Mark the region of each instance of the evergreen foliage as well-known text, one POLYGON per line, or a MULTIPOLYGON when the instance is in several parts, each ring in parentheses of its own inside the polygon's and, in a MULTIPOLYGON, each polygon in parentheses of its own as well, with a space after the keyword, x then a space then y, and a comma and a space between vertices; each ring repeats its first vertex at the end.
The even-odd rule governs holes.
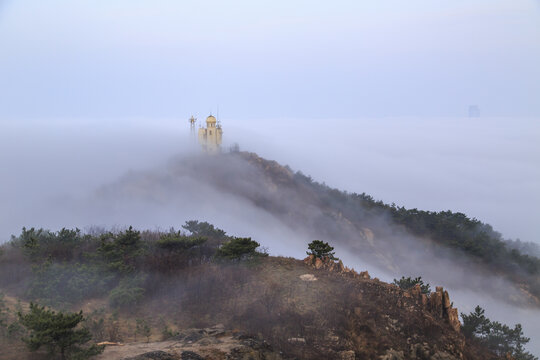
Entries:
POLYGON ((316 257, 317 258, 322 258, 326 257, 332 260, 340 260, 334 256, 336 252, 333 252, 334 248, 327 243, 320 240, 315 240, 308 244, 308 247, 309 251, 305 253, 309 254, 307 255, 312 255, 316 257))
POLYGON ((394 279, 392 283, 398 286, 403 290, 407 290, 414 287, 414 286, 418 284, 420 286, 422 293, 427 294, 431 292, 429 284, 425 284, 422 279, 421 277, 412 278, 410 277, 405 278, 403 275, 400 280, 394 279))
POLYGON ((262 256, 266 256, 266 254, 255 251, 261 245, 257 242, 250 239, 252 238, 234 238, 224 243, 217 251, 216 256, 217 258, 229 260, 238 260, 251 259, 255 257, 262 256))
POLYGON ((94 264, 66 263, 59 263, 48 260, 44 263, 33 267, 33 275, 27 294, 33 300, 39 299, 49 305, 59 305, 79 302, 90 297, 103 295, 114 277, 114 276, 98 266, 94 264))
MULTIPOLYGON (((216 259, 238 261, 267 255, 258 251, 259 243, 249 238, 228 237, 224 231, 205 222, 189 221, 183 227, 192 234, 172 230, 167 233, 153 232, 140 233, 131 227, 124 231, 99 235, 82 235, 79 230, 63 229, 57 232, 40 229, 23 229, 20 236, 12 238, 11 244, 14 248, 3 247, 17 255, 16 259, 28 259, 32 268, 20 286, 27 286, 26 295, 31 299, 46 304, 66 306, 75 304, 89 298, 101 296, 108 293, 111 307, 120 308, 136 305, 155 289, 153 279, 170 280, 166 275, 176 276, 174 270, 183 267, 193 267, 185 272, 186 278, 192 277, 201 269, 199 265, 216 259)), ((18 309, 18 321, 8 323, 0 295, 0 331, 4 330, 11 337, 23 336, 30 349, 46 348, 52 353, 70 359, 82 359, 100 351, 96 346, 84 346, 89 340, 89 331, 81 327, 82 313, 68 314, 58 313, 33 304, 29 314, 23 314, 22 308, 18 309), (24 333, 23 325, 28 329, 29 335, 24 333)), ((512 328, 486 318, 483 309, 476 307, 475 312, 468 315, 462 314, 464 324, 463 332, 467 337, 477 339, 499 355, 510 353, 516 360, 532 360, 537 359, 522 348, 530 340, 525 337, 519 324, 512 328)), ((497 244, 485 226, 458 214, 433 217, 442 223, 430 230, 422 221, 409 225, 433 233, 439 225, 448 224, 446 230, 458 237, 452 241, 460 242, 460 231, 474 233, 481 226, 490 244, 497 244)), ((320 258, 326 257, 337 260, 332 246, 320 240, 315 240, 308 245, 309 253, 320 258)), ((201 300, 214 298, 215 282, 208 280, 207 284, 193 283, 193 292, 197 294, 197 305, 201 300)), ((423 293, 429 292, 429 284, 424 284, 421 277, 400 279, 393 282, 405 290, 419 283, 423 293)), ((86 322, 96 338, 102 337, 108 326, 103 318, 86 322)), ((137 333, 149 338, 149 323, 137 322, 137 333)), ((524 257, 516 248, 510 251, 513 260, 524 257)), ((347 202, 348 197, 339 192, 332 195, 347 202)), ((270 310, 273 306, 270 296, 265 304, 270 310)), ((381 202, 373 202, 373 209, 381 208, 381 202)), ((107 329, 107 340, 111 339, 114 332, 107 329)), ((15 268, 23 269, 24 261, 15 268)), ((3 257, 0 268, 6 264, 3 257)), ((179 297, 185 289, 179 289, 179 297)), ((471 255, 475 251, 471 244, 471 255)))
POLYGON ((84 239, 79 229, 68 229, 64 228, 57 232, 53 232, 46 230, 32 228, 28 230, 23 227, 20 237, 12 237, 12 245, 20 247, 25 255, 35 262, 50 259, 61 261, 71 260, 74 255, 75 249, 84 239))
POLYGON ((86 359, 99 354, 103 351, 103 347, 92 345, 88 347, 81 347, 92 339, 88 329, 77 327, 84 319, 82 312, 76 313, 67 313, 57 312, 47 309, 36 304, 31 303, 29 313, 25 314, 19 311, 18 316, 21 323, 30 332, 29 336, 23 338, 23 340, 31 351, 38 351, 42 346, 47 348, 50 355, 54 357, 60 355, 61 360, 68 359, 86 359))
POLYGON ((110 305, 114 308, 124 307, 136 305, 143 297, 145 290, 144 285, 145 277, 144 275, 140 275, 135 277, 122 279, 119 283, 118 286, 111 290, 109 297, 109 301, 110 305))
POLYGON ((539 360, 528 352, 524 351, 524 345, 531 340, 523 335, 523 331, 520 324, 516 324, 513 329, 506 325, 489 320, 485 315, 485 310, 478 306, 476 306, 475 310, 469 314, 461 314, 463 321, 462 332, 466 337, 476 339, 485 345, 497 355, 502 357, 508 355, 517 360, 539 360))
POLYGON ((226 232, 221 229, 215 227, 211 224, 207 222, 200 222, 196 220, 185 221, 187 222, 182 227, 191 233, 196 236, 205 237, 222 240, 226 238, 226 232))
POLYGON ((142 245, 140 232, 135 230, 134 231, 131 225, 127 230, 118 234, 109 233, 101 236, 101 245, 98 249, 111 271, 117 272, 123 274, 129 273, 135 270, 137 264, 144 252, 142 245))
POLYGON ((182 235, 180 232, 175 233, 174 232, 168 233, 161 236, 157 243, 158 246, 169 251, 184 251, 200 246, 205 243, 207 239, 203 237, 197 236, 196 237, 192 236, 191 237, 182 235))
POLYGON ((311 188, 318 196, 321 204, 339 209, 343 216, 354 222, 367 224, 371 221, 385 217, 389 217, 396 224, 401 226, 413 235, 430 239, 439 244, 462 252, 479 260, 497 272, 504 272, 515 281, 528 283, 532 292, 540 297, 540 258, 532 255, 537 252, 531 251, 526 254, 520 250, 527 249, 538 249, 534 246, 519 244, 503 239, 501 234, 493 230, 491 226, 459 212, 445 211, 426 211, 415 209, 408 209, 391 204, 387 204, 364 193, 360 194, 341 191, 316 182, 310 177, 299 172, 295 173, 295 180, 300 185, 311 188))

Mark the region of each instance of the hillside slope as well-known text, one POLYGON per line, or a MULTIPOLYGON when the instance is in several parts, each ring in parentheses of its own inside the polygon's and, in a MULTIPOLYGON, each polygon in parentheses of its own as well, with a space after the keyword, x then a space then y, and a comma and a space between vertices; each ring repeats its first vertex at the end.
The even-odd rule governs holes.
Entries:
POLYGON ((274 161, 266 160, 252 153, 238 152, 211 157, 179 158, 171 162, 164 171, 131 173, 119 181, 101 189, 98 196, 108 199, 116 197, 150 199, 160 202, 183 201, 178 195, 186 192, 203 193, 211 189, 220 197, 231 196, 271 215, 287 227, 310 237, 330 241, 362 261, 387 272, 395 278, 404 274, 427 277, 429 281, 443 283, 447 286, 485 292, 501 300, 528 306, 540 307, 540 259, 523 254, 509 246, 500 235, 489 226, 460 213, 444 212, 430 212, 387 205, 364 194, 348 193, 331 188, 274 161))
MULTIPOLYGON (((115 311, 101 298, 88 299, 70 306, 74 311, 82 307, 89 316, 89 327, 104 318, 106 326, 100 331, 94 330, 94 340, 121 342, 127 345, 108 347, 99 359, 128 359, 148 352, 163 351, 172 359, 181 358, 186 351, 190 351, 205 359, 413 359, 496 359, 494 355, 481 347, 467 341, 460 332, 457 311, 451 307, 448 294, 440 288, 429 296, 423 295, 417 287, 405 292, 397 287, 369 277, 368 272, 360 273, 332 263, 312 265, 311 260, 300 261, 294 259, 269 257, 259 259, 256 263, 234 264, 207 263, 191 267, 163 276, 155 276, 145 285, 146 295, 137 305, 115 311), (137 339, 136 322, 142 319, 150 325, 149 343, 137 339)), ((0 359, 41 359, 47 355, 25 355, 23 345, 9 339, 0 359)))

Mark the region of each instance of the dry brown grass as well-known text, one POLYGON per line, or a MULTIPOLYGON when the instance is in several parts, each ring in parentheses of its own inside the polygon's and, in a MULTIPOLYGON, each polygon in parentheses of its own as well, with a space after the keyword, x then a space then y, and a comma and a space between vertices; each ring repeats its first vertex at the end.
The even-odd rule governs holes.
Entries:
MULTIPOLYGON (((114 311, 109 308, 105 299, 90 299, 81 304, 77 304, 72 310, 84 309, 86 314, 95 320, 104 319, 104 328, 100 340, 130 342, 147 340, 135 333, 136 319, 144 319, 151 327, 150 341, 163 341, 162 330, 167 327, 170 332, 180 329, 209 327, 221 323, 228 329, 253 334, 263 338, 276 349, 288 355, 304 359, 334 358, 341 351, 353 349, 360 358, 375 359, 389 348, 409 352, 411 340, 416 343, 428 343, 440 349, 447 349, 451 345, 464 351, 467 358, 463 337, 440 319, 436 319, 411 300, 403 297, 403 291, 395 286, 374 280, 356 278, 345 274, 315 269, 294 258, 268 257, 253 263, 207 263, 189 267, 170 275, 150 274, 151 287, 146 294, 144 301, 137 306, 114 311), (302 274, 313 274, 318 281, 307 282, 300 279, 302 274), (292 337, 304 339, 305 343, 291 342, 292 337)), ((473 358, 485 358, 477 354, 473 358)))

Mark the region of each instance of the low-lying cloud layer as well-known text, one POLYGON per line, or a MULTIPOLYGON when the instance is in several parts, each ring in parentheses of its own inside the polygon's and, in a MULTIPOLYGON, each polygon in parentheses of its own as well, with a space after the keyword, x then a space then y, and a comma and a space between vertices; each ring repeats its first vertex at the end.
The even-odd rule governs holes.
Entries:
MULTIPOLYGON (((4 240, 24 226, 49 228, 102 226, 107 227, 133 225, 140 228, 161 228, 178 227, 188 219, 208 220, 233 235, 253 237, 274 254, 301 257, 305 254, 306 244, 314 238, 323 238, 336 245, 337 253, 347 264, 389 281, 394 277, 420 275, 433 285, 442 285, 451 290, 452 299, 462 311, 470 311, 478 302, 486 307, 489 317, 509 323, 522 322, 526 333, 532 336, 538 331, 533 321, 540 313, 536 310, 525 310, 509 305, 508 301, 520 302, 519 293, 509 283, 485 273, 465 259, 457 260, 453 254, 391 228, 385 218, 374 224, 377 244, 373 249, 364 233, 359 233, 356 228, 327 223, 325 227, 317 227, 317 221, 325 219, 320 209, 299 201, 298 194, 282 193, 253 168, 242 161, 201 156, 182 130, 182 124, 171 122, 127 122, 112 127, 90 122, 76 124, 68 122, 22 124, 2 123, 0 164, 3 168, 0 195, 0 232, 4 240), (282 199, 278 209, 270 209, 259 202, 272 195, 282 199), (506 319, 502 310, 513 315, 506 319)), ((482 137, 475 146, 474 130, 478 131, 482 122, 472 125, 446 120, 437 125, 417 120, 380 120, 369 128, 366 121, 359 120, 352 123, 350 132, 342 132, 338 126, 328 132, 326 124, 306 120, 303 127, 284 127, 284 122, 275 122, 266 128, 261 124, 236 124, 242 131, 224 127, 230 143, 237 140, 243 148, 252 149, 269 158, 274 158, 335 187, 360 192, 365 191, 388 202, 395 201, 408 206, 425 203, 437 209, 487 208, 484 194, 449 200, 461 193, 474 194, 479 189, 507 201, 496 208, 517 213, 532 230, 536 224, 527 223, 532 205, 522 199, 538 196, 529 184, 540 177, 530 164, 537 158, 534 126, 523 120, 517 121, 519 132, 511 126, 483 131, 488 137, 502 141, 495 147, 482 137), (521 182, 511 195, 505 194, 513 178, 521 182), (445 205, 460 202, 460 208, 435 204, 439 201, 445 205), (415 131, 421 123, 431 131, 415 131), (458 142, 450 135, 463 132, 458 142), (470 173, 460 172, 477 163, 470 173), (430 199, 431 194, 441 192, 440 198, 430 199), (493 181, 475 184, 473 179, 493 181), (444 177, 457 170, 456 176, 444 177), (442 139, 448 140, 443 144, 436 143, 442 139), (516 173, 505 172, 512 167, 516 173)), ((538 348, 537 339, 532 338, 532 349, 538 348)), ((481 215, 464 211, 485 221, 481 215)), ((487 219, 497 230, 500 226, 487 219)))

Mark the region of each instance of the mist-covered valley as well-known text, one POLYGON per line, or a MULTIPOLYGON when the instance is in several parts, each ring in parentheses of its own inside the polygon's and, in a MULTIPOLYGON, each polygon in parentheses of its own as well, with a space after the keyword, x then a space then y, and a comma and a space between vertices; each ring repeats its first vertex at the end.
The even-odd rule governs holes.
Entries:
MULTIPOLYGON (((261 168, 229 154, 219 157, 204 157, 190 139, 186 121, 177 120, 126 120, 112 124, 101 121, 27 121, 2 123, 0 164, 3 178, 0 229, 4 241, 24 227, 42 227, 54 230, 66 227, 93 228, 124 228, 132 224, 135 228, 166 229, 179 226, 189 219, 207 220, 235 236, 251 236, 273 254, 303 258, 308 242, 318 237, 333 244, 339 257, 348 265, 388 281, 401 276, 420 276, 433 285, 442 285, 450 291, 459 310, 466 313, 480 303, 491 318, 510 324, 522 322, 526 334, 532 337, 530 348, 538 353, 538 310, 511 282, 468 258, 396 228, 386 216, 370 220, 369 230, 361 229, 317 206, 307 194, 280 189, 279 174, 269 179, 261 168)), ((483 119, 362 119, 343 122, 347 128, 319 120, 296 121, 294 126, 283 120, 256 122, 223 120, 228 146, 238 142, 242 150, 253 151, 266 158, 290 165, 292 175, 296 171, 311 175, 315 181, 324 181, 331 188, 369 194, 378 199, 420 209, 461 211, 491 225, 506 238, 520 237, 524 241, 535 240, 534 201, 539 195, 534 185, 540 177, 535 162, 539 149, 534 140, 537 135, 533 120, 483 119)))

